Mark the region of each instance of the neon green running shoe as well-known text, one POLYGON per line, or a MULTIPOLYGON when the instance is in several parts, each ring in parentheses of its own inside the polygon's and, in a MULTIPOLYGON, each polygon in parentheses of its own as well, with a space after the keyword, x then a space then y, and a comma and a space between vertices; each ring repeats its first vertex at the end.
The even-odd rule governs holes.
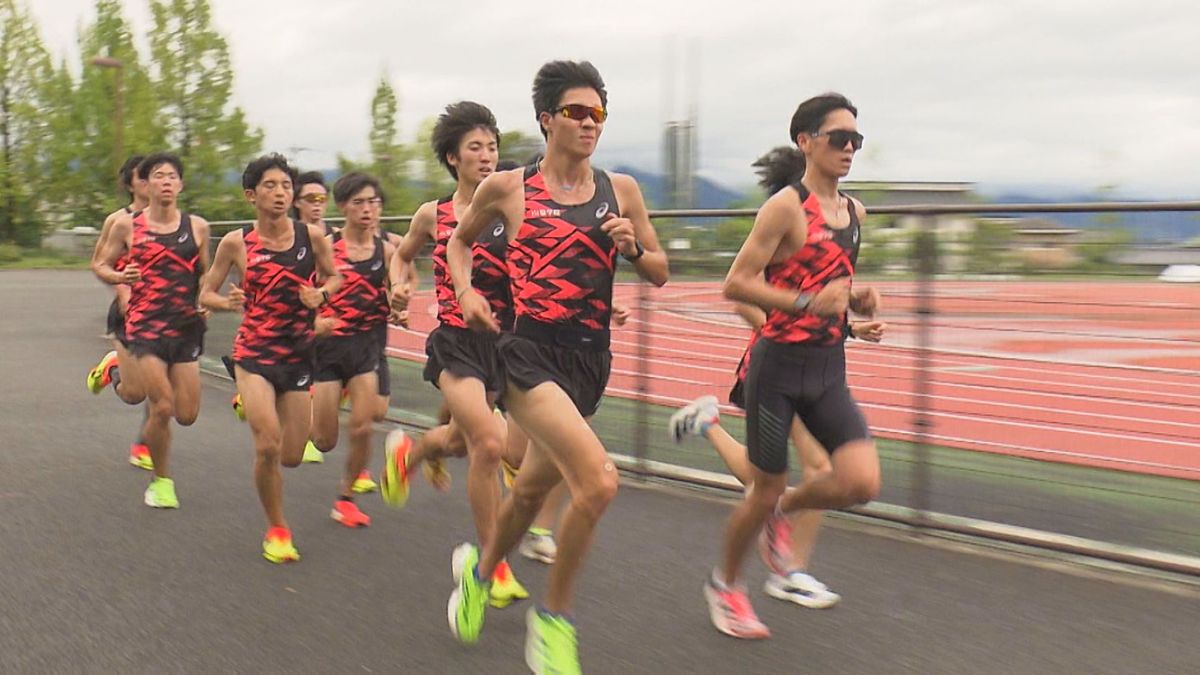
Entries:
POLYGON ((149 506, 155 508, 165 508, 175 509, 179 508, 179 502, 175 492, 173 480, 168 478, 159 477, 155 476, 152 480, 144 494, 144 503, 149 506))
POLYGON ((489 603, 491 607, 500 609, 507 607, 516 601, 527 599, 529 594, 525 588, 515 577, 506 560, 502 560, 496 567, 492 576, 492 582, 489 595, 489 603))
POLYGON ((581 667, 579 663, 577 637, 575 626, 565 617, 541 611, 536 608, 530 608, 527 617, 527 636, 525 649, 526 663, 533 673, 541 674, 568 675, 582 674, 581 667))
POLYGON ((107 386, 112 382, 111 371, 117 364, 117 352, 114 350, 107 353, 93 369, 89 373, 86 380, 87 389, 93 394, 98 394, 107 386))
POLYGON ((380 479, 380 494, 386 504, 398 508, 405 505, 409 496, 409 456, 413 448, 413 444, 411 440, 403 430, 396 429, 388 433, 385 442, 385 466, 380 479))
POLYGON ((245 422, 247 418, 246 417, 245 407, 240 393, 235 393, 231 401, 231 406, 236 418, 240 421, 245 422))
POLYGON ((452 556, 452 572, 456 587, 450 597, 448 604, 448 622, 453 635, 463 644, 473 644, 478 641, 482 629, 490 595, 490 582, 481 582, 478 577, 479 549, 472 544, 464 543, 456 548, 452 556))
POLYGON ((378 485, 371 477, 369 470, 363 470, 358 475, 352 484, 351 488, 353 492, 361 494, 369 493, 378 489, 378 485))
POLYGON ((300 557, 297 550, 293 544, 290 529, 283 527, 270 527, 263 541, 263 557, 273 563, 280 564, 288 562, 299 561, 300 557))
POLYGON ((302 463, 323 463, 324 461, 323 454, 310 439, 306 444, 302 459, 302 463))

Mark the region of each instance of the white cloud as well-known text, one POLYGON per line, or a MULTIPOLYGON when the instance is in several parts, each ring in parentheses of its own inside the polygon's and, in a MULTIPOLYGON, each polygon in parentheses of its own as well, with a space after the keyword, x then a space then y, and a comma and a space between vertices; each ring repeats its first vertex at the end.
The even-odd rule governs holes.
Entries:
MULTIPOLYGON (((749 163, 770 146, 786 143, 789 115, 803 98, 828 90, 842 91, 858 104, 867 144, 852 178, 1070 184, 1084 188, 1111 183, 1133 191, 1195 197, 1198 193, 1195 164, 1200 151, 1200 51, 1192 34, 1200 21, 1200 8, 1189 2, 1156 0, 1103 3, 1065 1, 874 0, 836 4, 770 0, 721 4, 660 0, 540 3, 484 1, 401 2, 293 0, 282 15, 277 4, 214 0, 215 21, 230 43, 236 68, 236 98, 253 122, 266 130, 268 148, 308 147, 316 150, 300 157, 306 164, 331 165, 336 151, 358 157, 365 153, 369 102, 380 74, 386 69, 401 98, 401 126, 406 135, 452 100, 471 98, 491 106, 503 126, 537 133, 528 95, 532 77, 540 63, 553 58, 589 58, 608 81, 612 114, 597 161, 655 167, 666 112, 663 74, 667 41, 676 35, 696 46, 701 172, 736 186, 753 181, 749 163)), ((76 29, 93 14, 89 0, 37 0, 33 10, 54 53, 73 52, 76 29)), ((145 3, 131 0, 126 7, 140 34, 148 25, 145 3)), ((681 99, 684 71, 678 67, 673 89, 681 99)))

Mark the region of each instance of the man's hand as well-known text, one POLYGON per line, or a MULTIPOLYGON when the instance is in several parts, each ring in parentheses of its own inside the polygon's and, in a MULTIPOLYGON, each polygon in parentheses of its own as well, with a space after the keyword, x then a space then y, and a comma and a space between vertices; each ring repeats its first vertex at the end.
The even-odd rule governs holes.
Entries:
POLYGON ((879 321, 871 321, 867 322, 851 322, 850 327, 851 335, 855 338, 870 342, 877 343, 883 339, 884 333, 887 327, 886 323, 879 321))
POLYGON ((880 309, 881 300, 879 292, 874 287, 858 287, 851 290, 849 306, 854 313, 868 318, 873 318, 880 309))
POLYGON ((141 279, 140 267, 135 263, 130 262, 123 268, 121 280, 119 283, 126 284, 133 284, 141 279))
POLYGON ((629 307, 619 303, 613 302, 612 322, 618 327, 622 327, 626 324, 632 313, 629 307))
POLYGON ((333 317, 323 316, 317 316, 314 321, 314 328, 315 336, 321 338, 327 337, 332 334, 335 323, 335 319, 333 317))
POLYGON ((458 300, 464 320, 471 329, 483 332, 499 333, 500 329, 487 301, 473 289, 468 289, 458 300))
POLYGON ((601 225, 601 229, 613 239, 618 251, 622 256, 629 257, 637 255, 637 242, 633 222, 627 218, 621 218, 610 213, 607 220, 601 225))
POLYGON ((299 288, 299 295, 302 302, 305 306, 311 309, 315 309, 320 307, 324 303, 325 299, 322 289, 312 286, 304 285, 299 288))
POLYGON ((811 301, 805 309, 808 313, 825 318, 833 318, 841 316, 847 311, 850 300, 850 277, 840 277, 829 282, 811 301))
POLYGON ((393 310, 400 311, 407 310, 411 297, 411 286, 405 282, 392 286, 390 293, 389 300, 390 305, 393 310))
POLYGON ((234 285, 230 291, 226 298, 227 305, 226 309, 229 311, 241 311, 243 307, 245 298, 244 292, 240 286, 234 285))
POLYGON ((398 325, 404 328, 409 328, 409 310, 398 310, 392 309, 389 313, 389 317, 388 322, 394 325, 398 325))

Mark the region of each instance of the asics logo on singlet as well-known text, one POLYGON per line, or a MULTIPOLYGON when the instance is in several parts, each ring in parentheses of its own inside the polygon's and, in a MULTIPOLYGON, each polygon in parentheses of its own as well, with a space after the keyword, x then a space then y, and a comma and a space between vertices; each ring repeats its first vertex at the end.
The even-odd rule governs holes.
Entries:
POLYGON ((192 351, 191 356, 193 358, 195 358, 199 356, 200 352, 201 351, 199 346, 195 346, 192 351))
POLYGON ((300 377, 297 381, 296 386, 301 387, 305 386, 309 383, 310 376, 306 374, 300 377))
POLYGON ((188 238, 188 233, 184 233, 179 236, 177 242, 182 243, 186 242, 188 238))
POLYGON ((377 261, 370 267, 371 271, 375 271, 379 270, 382 266, 382 261, 380 260, 381 261, 377 261))
POLYGON ((526 212, 526 218, 539 218, 560 217, 564 212, 560 209, 537 208, 533 209, 528 209, 526 212))
POLYGON ((298 251, 296 259, 298 260, 302 260, 306 257, 307 253, 307 248, 302 247, 298 251))
POLYGON ((497 237, 501 236, 504 231, 504 224, 498 224, 493 231, 492 236, 497 237))
POLYGON ((268 261, 272 259, 272 255, 268 254, 261 254, 253 257, 249 262, 250 265, 256 265, 268 261))
POLYGON ((852 233, 852 242, 857 245, 859 238, 859 233, 858 229, 854 229, 852 233))
POLYGON ((604 202, 596 209, 595 214, 595 218, 603 218, 609 211, 609 206, 608 202, 604 202))

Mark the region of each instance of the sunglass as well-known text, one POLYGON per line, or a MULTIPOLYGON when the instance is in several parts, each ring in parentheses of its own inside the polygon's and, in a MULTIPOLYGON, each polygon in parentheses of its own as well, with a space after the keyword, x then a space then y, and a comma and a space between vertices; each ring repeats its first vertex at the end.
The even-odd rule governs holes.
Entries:
POLYGON ((314 204, 321 204, 326 203, 328 198, 327 195, 318 193, 311 193, 301 197, 302 200, 314 204))
POLYGON ((839 149, 844 148, 847 143, 851 144, 854 151, 860 150, 863 146, 864 136, 856 131, 840 130, 832 130, 830 131, 813 133, 811 137, 827 136, 829 145, 839 149))
POLYGON ((383 198, 376 197, 374 198, 365 198, 353 199, 348 202, 350 206, 360 208, 365 206, 378 207, 382 206, 383 202, 383 198))
POLYGON ((581 121, 589 117, 596 123, 603 123, 606 119, 608 114, 605 108, 598 106, 590 106, 582 104, 566 104, 552 111, 551 114, 561 114, 566 117, 573 120, 581 121))

